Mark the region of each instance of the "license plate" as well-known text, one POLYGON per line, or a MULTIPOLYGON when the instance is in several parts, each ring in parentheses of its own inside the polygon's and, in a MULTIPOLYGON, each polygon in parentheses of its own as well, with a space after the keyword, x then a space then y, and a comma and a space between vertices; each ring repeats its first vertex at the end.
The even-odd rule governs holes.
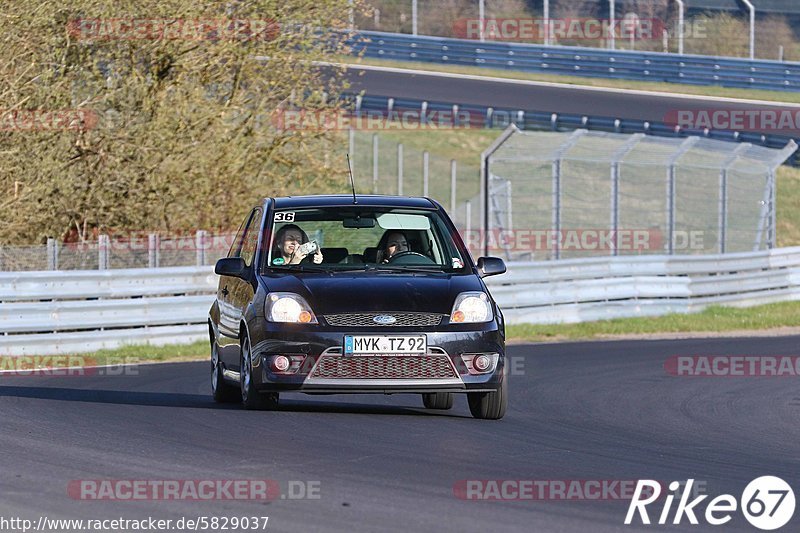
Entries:
POLYGON ((373 354, 424 354, 427 352, 426 335, 388 336, 351 336, 349 335, 344 337, 344 355, 350 355, 373 354))

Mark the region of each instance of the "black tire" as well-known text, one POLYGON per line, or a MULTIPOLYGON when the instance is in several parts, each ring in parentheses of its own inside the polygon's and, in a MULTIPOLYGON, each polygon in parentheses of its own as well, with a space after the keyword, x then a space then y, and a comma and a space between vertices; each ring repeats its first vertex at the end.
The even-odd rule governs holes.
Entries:
POLYGON ((497 420, 503 418, 506 412, 508 399, 506 379, 504 378, 496 392, 478 393, 467 393, 470 412, 476 419, 484 419, 497 420))
POLYGON ((454 401, 454 397, 453 393, 441 392, 435 393, 423 393, 422 396, 424 406, 429 409, 447 410, 452 408, 454 401))
POLYGON ((223 375, 223 367, 219 356, 217 343, 213 339, 211 342, 211 380, 212 396, 215 402, 220 403, 230 403, 240 401, 241 397, 238 388, 226 382, 223 375))
POLYGON ((255 389, 252 378, 252 361, 250 355, 250 347, 249 340, 246 336, 242 341, 241 346, 240 371, 240 391, 242 404, 246 410, 273 410, 278 408, 279 398, 278 393, 262 393, 255 389))

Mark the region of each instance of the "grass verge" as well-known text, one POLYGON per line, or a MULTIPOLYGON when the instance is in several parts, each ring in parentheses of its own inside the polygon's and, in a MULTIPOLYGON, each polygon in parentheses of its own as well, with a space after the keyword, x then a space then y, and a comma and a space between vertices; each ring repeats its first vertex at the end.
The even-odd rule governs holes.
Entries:
POLYGON ((578 86, 599 87, 686 94, 701 96, 759 100, 789 103, 800 103, 800 93, 790 92, 744 89, 669 83, 665 82, 644 82, 632 80, 621 80, 535 73, 511 70, 426 63, 422 62, 379 60, 368 58, 356 58, 352 56, 342 56, 337 59, 343 63, 423 70, 428 71, 514 79, 566 84, 578 86))
POLYGON ((205 360, 210 357, 209 353, 208 342, 204 340, 189 344, 180 344, 159 346, 141 345, 134 345, 126 346, 116 349, 109 349, 86 353, 57 355, 53 356, 7 357, 0 357, 0 370, 31 370, 35 368, 49 368, 82 367, 113 365, 126 365, 140 363, 173 362, 205 360))
POLYGON ((712 306, 699 313, 691 314, 674 314, 650 318, 630 318, 572 324, 546 325, 507 325, 507 336, 509 340, 531 342, 575 340, 586 340, 629 335, 640 335, 674 333, 709 333, 757 331, 800 326, 800 302, 783 302, 744 308, 712 306))

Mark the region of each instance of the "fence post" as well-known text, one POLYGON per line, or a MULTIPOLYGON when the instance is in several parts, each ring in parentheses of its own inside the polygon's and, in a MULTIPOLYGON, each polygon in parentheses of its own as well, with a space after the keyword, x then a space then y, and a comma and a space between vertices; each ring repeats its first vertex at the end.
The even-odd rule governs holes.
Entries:
POLYGON ((207 232, 204 230, 197 230, 195 238, 196 254, 196 266, 202 266, 206 264, 205 244, 207 232))
POLYGON ((614 240, 611 251, 611 255, 615 256, 619 255, 618 244, 619 246, 619 238, 618 234, 619 226, 619 204, 620 194, 619 190, 620 170, 620 164, 623 158, 644 138, 644 134, 634 134, 631 138, 615 151, 612 157, 611 174, 611 221, 611 228, 614 240))
POLYGON ((418 33, 418 0, 412 0, 412 35, 416 36, 418 33))
POLYGON ((353 161, 355 157, 355 129, 350 126, 348 134, 349 137, 348 142, 348 152, 351 162, 351 170, 353 167, 353 161))
POLYGON ((472 229, 471 218, 472 217, 471 212, 471 200, 467 200, 465 204, 465 235, 467 238, 468 245, 471 241, 471 233, 472 229))
POLYGON ((777 188, 775 171, 774 169, 769 172, 770 192, 770 200, 769 204, 770 212, 769 219, 770 223, 770 227, 768 239, 768 248, 772 249, 777 246, 776 237, 776 186, 777 188))
POLYGON ((397 150, 398 184, 398 196, 403 196, 403 183, 404 177, 403 175, 404 171, 403 167, 404 159, 404 146, 402 142, 397 145, 397 150))
POLYGON ((457 197, 456 183, 457 177, 457 163, 455 159, 452 159, 450 164, 451 176, 450 212, 455 216, 457 197))
POLYGON ((719 185, 718 226, 718 250, 720 254, 726 253, 726 247, 728 220, 728 172, 731 166, 735 163, 742 153, 746 151, 752 146, 751 143, 740 143, 736 148, 725 160, 721 166, 719 185))
POLYGON ((48 270, 58 270, 58 241, 52 238, 47 238, 47 260, 48 270))
POLYGON ((156 234, 148 234, 148 268, 158 268, 160 264, 160 236, 156 234))
POLYGON ((671 155, 668 161, 667 180, 667 226, 668 238, 667 251, 669 255, 674 255, 674 242, 676 222, 675 216, 676 208, 676 165, 678 161, 699 139, 698 137, 689 137, 685 139, 676 152, 671 155))
POLYGON ((423 155, 423 196, 427 197, 429 194, 429 152, 424 150, 423 155))
POLYGON ((373 186, 372 190, 373 194, 377 194, 377 189, 379 169, 379 145, 378 134, 374 133, 372 137, 372 147, 373 169, 373 186))
POLYGON ((109 256, 110 240, 109 236, 101 233, 98 237, 98 270, 105 270, 109 269, 109 256))

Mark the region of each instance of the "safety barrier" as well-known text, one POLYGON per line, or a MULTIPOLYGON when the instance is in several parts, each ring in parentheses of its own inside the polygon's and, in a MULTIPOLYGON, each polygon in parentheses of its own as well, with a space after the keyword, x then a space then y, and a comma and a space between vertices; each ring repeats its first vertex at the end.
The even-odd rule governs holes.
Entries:
MULTIPOLYGON (((706 256, 622 256, 508 264, 508 274, 485 279, 509 323, 569 323, 616 318, 696 312, 710 305, 745 306, 800 299, 800 246, 759 252, 706 256)), ((0 355, 43 355, 77 353, 130 344, 160 344, 192 342, 207 336, 207 313, 215 295, 218 281, 208 266, 153 269, 0 273, 0 355)))
POLYGON ((378 32, 362 31, 349 40, 354 53, 363 53, 367 57, 391 60, 425 62, 566 75, 701 85, 717 85, 725 87, 787 91, 800 91, 800 63, 649 52, 642 52, 581 47, 551 46, 447 38, 378 32))

